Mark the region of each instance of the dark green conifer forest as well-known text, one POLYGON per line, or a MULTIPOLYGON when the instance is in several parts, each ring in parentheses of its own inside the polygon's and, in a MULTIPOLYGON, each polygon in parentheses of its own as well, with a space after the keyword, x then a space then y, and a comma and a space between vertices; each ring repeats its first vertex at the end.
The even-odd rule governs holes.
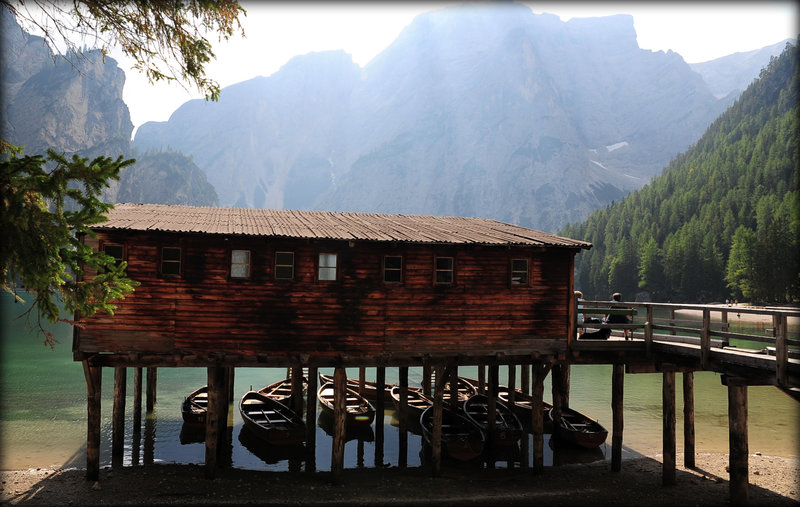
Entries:
POLYGON ((798 99, 798 48, 789 45, 780 57, 774 58, 731 108, 718 118, 695 145, 675 158, 651 183, 621 200, 593 213, 583 222, 566 226, 559 234, 592 242, 594 248, 577 256, 575 285, 587 299, 607 299, 612 292, 621 291, 625 299, 632 300, 637 293, 647 292, 652 301, 695 302, 735 300, 766 304, 800 301, 800 221, 798 99))

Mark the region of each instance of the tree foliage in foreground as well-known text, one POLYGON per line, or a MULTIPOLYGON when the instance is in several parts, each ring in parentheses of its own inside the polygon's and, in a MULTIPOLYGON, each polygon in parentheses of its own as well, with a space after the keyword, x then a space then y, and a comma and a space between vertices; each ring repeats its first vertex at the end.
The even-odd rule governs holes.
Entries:
POLYGON ((100 193, 110 180, 119 179, 119 170, 135 161, 98 157, 91 161, 76 155, 69 159, 51 150, 44 156, 24 156, 19 149, 6 146, 8 152, 0 163, 0 257, 2 288, 21 300, 14 282, 19 281, 34 297, 30 312, 36 311, 36 323, 45 336, 45 344, 53 347, 57 340, 42 326, 42 320, 74 323, 71 318, 62 318, 62 313, 72 316, 76 311, 87 317, 101 310, 113 315, 114 301, 133 291, 138 284, 125 275, 126 262, 116 265, 113 258, 81 242, 82 235, 95 236, 90 227, 105 220, 105 213, 113 206, 99 201, 100 193), (97 276, 84 280, 85 270, 97 271, 97 276))
POLYGON ((124 53, 135 61, 135 68, 146 75, 151 82, 166 80, 171 81, 192 82, 208 99, 218 100, 220 92, 219 84, 205 75, 205 66, 214 56, 211 44, 205 37, 206 33, 216 32, 221 40, 227 40, 236 33, 244 34, 238 17, 246 11, 234 0, 183 0, 123 2, 100 0, 79 0, 68 2, 57 0, 35 0, 27 2, 0 0, 0 5, 4 6, 16 17, 19 24, 28 31, 40 32, 53 47, 66 48, 65 54, 81 54, 81 47, 97 47, 106 55, 110 47, 120 47, 124 53))
POLYGON ((611 292, 621 291, 632 299, 637 291, 648 291, 654 300, 686 302, 743 299, 766 303, 797 302, 800 298, 800 128, 798 48, 790 45, 779 58, 774 58, 730 109, 718 118, 694 146, 674 159, 659 177, 646 186, 615 203, 590 215, 585 222, 564 227, 562 234, 592 242, 595 248, 576 257, 576 285, 590 298, 606 299, 611 292))

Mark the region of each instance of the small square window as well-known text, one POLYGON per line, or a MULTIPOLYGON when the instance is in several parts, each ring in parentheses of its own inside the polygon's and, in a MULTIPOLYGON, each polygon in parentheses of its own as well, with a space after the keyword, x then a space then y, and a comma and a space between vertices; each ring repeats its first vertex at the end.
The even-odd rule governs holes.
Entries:
POLYGON ((384 256, 384 283, 397 283, 402 282, 402 256, 384 256))
POLYGON ((294 252, 276 252, 275 257, 275 279, 280 280, 293 280, 294 274, 294 252))
POLYGON ((327 253, 319 253, 319 264, 318 279, 321 281, 335 281, 337 278, 337 254, 327 253))
POLYGON ((231 278, 250 278, 250 250, 232 250, 231 263, 231 278))
POLYGON ((122 245, 106 244, 103 248, 105 254, 108 255, 114 259, 115 265, 119 266, 123 262, 124 258, 124 249, 122 245))
POLYGON ((161 272, 164 275, 180 275, 181 269, 181 248, 177 247, 162 247, 161 272))
POLYGON ((513 259, 511 269, 511 284, 517 286, 528 285, 528 259, 513 259))
POLYGON ((435 262, 435 284, 453 284, 453 257, 436 257, 435 262))

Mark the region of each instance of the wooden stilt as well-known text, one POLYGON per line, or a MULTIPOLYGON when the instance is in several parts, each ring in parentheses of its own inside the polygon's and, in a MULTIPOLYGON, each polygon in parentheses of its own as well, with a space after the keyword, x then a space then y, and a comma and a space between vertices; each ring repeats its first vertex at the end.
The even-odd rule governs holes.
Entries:
POLYGON ((436 373, 437 379, 435 386, 433 400, 433 417, 432 440, 431 445, 432 449, 431 453, 432 463, 432 474, 435 478, 441 475, 442 452, 441 440, 442 432, 443 403, 444 391, 444 382, 440 382, 439 379, 443 379, 448 377, 450 373, 450 367, 443 368, 438 366, 436 373))
POLYGON ((553 409, 553 414, 554 424, 558 424, 560 421, 563 408, 565 408, 565 397, 563 393, 563 378, 561 365, 557 364, 552 367, 551 390, 553 409))
POLYGON ((612 368, 612 418, 613 422, 612 435, 612 448, 611 471, 616 472, 621 472, 622 453, 624 418, 623 414, 624 398, 624 380, 625 368, 624 364, 614 364, 612 368))
POLYGON ((374 464, 376 468, 383 468, 384 460, 384 429, 385 393, 385 367, 377 367, 375 380, 377 393, 375 403, 376 412, 375 423, 375 459, 374 464))
POLYGON ((344 451, 346 436, 346 372, 343 367, 337 366, 334 371, 334 432, 332 449, 331 454, 331 470, 332 480, 337 483, 340 482, 342 473, 344 468, 344 451))
POLYGON ((427 359, 426 358, 423 362, 422 387, 423 391, 426 396, 431 396, 431 385, 432 369, 427 359))
POLYGON ((312 473, 316 471, 316 439, 317 411, 318 370, 317 367, 308 367, 307 390, 306 417, 306 450, 307 454, 306 461, 306 471, 312 473))
POLYGON ((364 394, 365 385, 366 379, 366 368, 364 367, 359 367, 359 379, 358 390, 359 394, 363 396, 364 394))
POLYGON ((405 469, 407 465, 408 447, 408 435, 407 431, 408 421, 408 376, 409 368, 406 366, 399 368, 398 374, 399 378, 400 393, 399 414, 399 449, 398 466, 405 469))
POLYGON ((290 406, 294 412, 301 416, 303 413, 303 368, 298 364, 292 368, 292 391, 290 403, 290 406))
POLYGON ((459 405, 458 394, 458 367, 457 363, 456 363, 450 374, 448 378, 444 378, 443 381, 448 382, 450 387, 448 397, 449 405, 452 410, 458 410, 459 405))
POLYGON ((675 484, 676 480, 676 440, 675 427, 676 421, 675 398, 675 371, 666 371, 661 375, 663 376, 662 387, 663 421, 662 443, 663 447, 662 478, 662 484, 665 486, 671 486, 675 484))
POLYGON ((684 448, 684 466, 687 468, 695 468, 695 451, 694 400, 693 372, 684 372, 682 375, 683 399, 684 448))
POLYGON ((226 373, 224 368, 217 366, 207 368, 208 399, 205 440, 205 478, 212 479, 215 477, 218 457, 218 449, 220 444, 221 434, 223 430, 220 426, 220 412, 224 411, 223 406, 225 402, 225 383, 226 373))
POLYGON ((749 488, 749 468, 748 457, 749 453, 748 438, 748 411, 747 386, 728 381, 728 388, 729 449, 729 464, 730 474, 729 487, 730 501, 732 505, 744 505, 748 504, 749 488))
POLYGON ((133 434, 137 435, 141 434, 142 416, 142 390, 143 384, 142 380, 143 369, 140 367, 136 367, 134 371, 133 421, 133 434))
POLYGON ((532 410, 531 422, 533 451, 532 468, 534 474, 542 474, 544 470, 544 416, 543 403, 544 381, 551 369, 552 364, 544 362, 540 360, 534 360, 532 364, 531 380, 532 410))
POLYGON ((516 364, 509 364, 508 367, 507 383, 508 391, 509 406, 513 408, 516 396, 515 394, 516 388, 516 364))
POLYGON ((530 391, 530 366, 527 364, 523 364, 519 366, 521 370, 520 381, 520 388, 524 394, 528 394, 530 391))
POLYGON ((227 398, 230 404, 234 399, 235 393, 235 368, 231 366, 228 370, 227 386, 228 386, 227 398))
POLYGON ((123 367, 116 367, 114 370, 114 389, 112 419, 112 466, 121 466, 124 452, 125 426, 125 409, 126 395, 127 369, 123 367))
POLYGON ((101 401, 102 367, 89 366, 88 361, 83 360, 83 365, 85 377, 87 385, 87 441, 86 448, 87 458, 86 479, 89 481, 99 481, 100 457, 101 425, 101 401))
POLYGON ((221 371, 221 376, 219 386, 219 399, 217 415, 218 419, 217 464, 217 468, 222 468, 228 466, 232 461, 232 453, 231 440, 228 435, 228 428, 230 401, 229 394, 231 390, 229 382, 232 377, 231 373, 232 367, 220 367, 221 371))
MULTIPOLYGON (((495 449, 496 425, 496 407, 499 378, 499 365, 492 363, 489 367, 489 379, 487 396, 488 398, 488 410, 487 419, 488 427, 487 442, 490 454, 495 449)), ((488 464, 490 468, 494 468, 494 463, 493 459, 489 459, 488 464)))
POLYGON ((146 393, 146 409, 147 413, 153 412, 156 402, 157 380, 157 368, 153 367, 148 367, 147 370, 146 393))
POLYGON ((485 393, 486 389, 486 369, 485 365, 481 364, 478 367, 478 393, 485 393))

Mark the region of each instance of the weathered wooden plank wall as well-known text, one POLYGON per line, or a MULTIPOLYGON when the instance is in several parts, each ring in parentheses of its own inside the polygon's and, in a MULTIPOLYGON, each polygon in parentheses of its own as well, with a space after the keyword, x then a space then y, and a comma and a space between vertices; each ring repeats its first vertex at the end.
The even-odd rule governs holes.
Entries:
POLYGON ((446 246, 217 236, 135 232, 126 234, 101 232, 93 245, 100 249, 105 244, 124 244, 130 277, 141 282, 135 293, 120 303, 113 318, 102 313, 86 320, 76 345, 79 353, 201 353, 220 352, 243 354, 374 354, 409 351, 467 353, 491 350, 529 350, 542 340, 566 342, 569 323, 570 284, 574 249, 467 246, 446 246), (159 275, 160 252, 163 246, 179 246, 182 250, 182 273, 180 277, 159 275), (231 249, 251 250, 251 277, 245 280, 229 278, 231 249), (274 280, 275 251, 292 251, 295 255, 295 277, 293 281, 274 280), (337 253, 339 280, 330 282, 316 280, 318 253, 337 253), (383 283, 382 261, 385 255, 398 255, 403 257, 403 283, 383 283), (454 257, 454 284, 434 285, 435 256, 454 257), (529 259, 529 286, 510 286, 511 259, 529 259))

